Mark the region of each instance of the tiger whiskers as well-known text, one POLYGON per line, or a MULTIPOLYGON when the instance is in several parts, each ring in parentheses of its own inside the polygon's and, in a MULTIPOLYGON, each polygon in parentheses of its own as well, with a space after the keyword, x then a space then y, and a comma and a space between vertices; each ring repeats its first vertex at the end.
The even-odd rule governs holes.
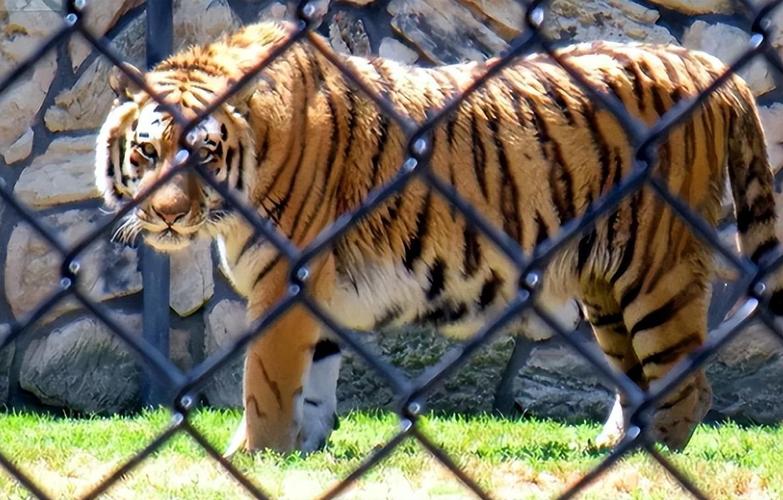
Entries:
POLYGON ((126 244, 132 244, 141 232, 143 229, 141 222, 138 218, 129 214, 114 232, 111 238, 111 241, 126 244))

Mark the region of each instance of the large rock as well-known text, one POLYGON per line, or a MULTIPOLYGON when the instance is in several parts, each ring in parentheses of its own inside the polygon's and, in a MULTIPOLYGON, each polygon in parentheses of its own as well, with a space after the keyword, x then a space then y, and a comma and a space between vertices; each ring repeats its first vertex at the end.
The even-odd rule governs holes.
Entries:
POLYGON ((227 0, 174 0, 174 27, 175 49, 182 48, 190 44, 213 41, 223 33, 234 29, 240 26, 240 22, 231 9, 227 0))
POLYGON ((731 14, 741 3, 733 0, 650 0, 651 3, 686 14, 694 15, 701 14, 731 14))
POLYGON ((74 137, 63 137, 53 140, 44 154, 37 156, 29 166, 23 170, 14 188, 14 192, 20 200, 33 207, 39 208, 100 197, 95 184, 95 135, 74 137))
MULTIPOLYGON (((720 59, 727 64, 733 63, 745 52, 750 49, 749 44, 750 35, 739 28, 726 24, 720 23, 710 24, 698 19, 686 29, 682 39, 682 45, 688 48, 702 50, 720 59)), ((756 96, 764 94, 775 88, 773 76, 766 62, 761 58, 756 58, 737 72, 748 84, 756 96)))
POLYGON ((32 129, 28 128, 20 137, 3 152, 3 158, 8 165, 27 159, 32 151, 34 133, 32 129))
MULTIPOLYGON (((59 287, 61 260, 59 254, 48 245, 36 231, 26 224, 20 223, 14 229, 8 242, 4 278, 4 288, 7 300, 14 314, 18 318, 31 311, 59 287)), ((80 263, 79 284, 93 300, 105 300, 138 292, 142 287, 140 274, 137 269, 137 255, 136 250, 108 242, 104 236, 87 248, 77 259, 80 263)), ((61 240, 67 245, 73 244, 108 220, 96 210, 71 210, 42 217, 43 223, 57 232, 61 240)), ((68 299, 56 307, 47 318, 51 319, 78 306, 74 299, 68 299)))
MULTIPOLYGON (((33 340, 24 353, 20 369, 19 380, 22 389, 30 392, 47 405, 69 408, 86 413, 114 413, 129 410, 139 405, 139 365, 122 340, 114 334, 99 320, 89 317, 80 319, 53 331, 45 337, 33 340)), ((141 332, 142 315, 118 315, 116 319, 132 332, 141 332)))
MULTIPOLYGON (((0 75, 4 76, 24 62, 30 57, 39 46, 62 25, 61 15, 36 1, 37 8, 27 8, 22 4, 6 5, 8 1, 0 0, 0 44, 0 75)), ((5 152, 9 146, 17 142, 32 125, 53 80, 57 66, 55 51, 51 51, 35 63, 33 68, 0 95, 0 116, 4 117, 0 122, 0 151, 5 152)))
POLYGON ((519 34, 525 24, 525 8, 521 3, 515 0, 460 0, 466 5, 479 12, 489 20, 497 29, 500 34, 507 38, 515 36, 519 34))
MULTIPOLYGON (((246 331, 248 327, 246 319, 244 302, 225 299, 217 303, 205 315, 205 324, 206 322, 204 353, 207 358, 224 348, 231 342, 246 331)), ((240 354, 224 367, 213 374, 208 383, 203 387, 203 393, 209 404, 219 407, 242 407, 242 384, 244 360, 244 356, 240 354)))
MULTIPOLYGON (((473 355, 465 364, 438 386, 424 403, 426 409, 440 411, 452 411, 472 413, 492 411, 496 387, 500 381, 503 370, 513 348, 512 338, 502 337, 491 342, 473 355)), ((410 377, 416 377, 437 363, 452 349, 457 348, 459 344, 431 331, 421 330, 399 331, 395 330, 376 334, 368 333, 364 340, 370 349, 410 377)), ((378 408, 395 409, 395 396, 388 383, 371 368, 365 360, 348 348, 343 348, 344 356, 338 387, 338 408, 342 412, 354 409, 369 409, 378 408)))
MULTIPOLYGON (((42 402, 48 405, 67 408, 86 413, 110 414, 137 409, 140 401, 140 382, 142 362, 129 348, 124 341, 99 320, 93 317, 83 317, 54 330, 44 337, 34 339, 25 351, 21 363, 19 377, 20 386, 34 395, 42 402)), ((170 357, 180 368, 187 369, 193 365, 189 353, 182 352, 189 341, 189 332, 182 330, 172 330, 170 336, 170 357)), ((143 315, 115 313, 114 319, 133 335, 142 336, 143 315)))
MULTIPOLYGON (((88 6, 83 17, 82 22, 94 35, 99 37, 103 36, 113 27, 120 17, 131 9, 143 3, 143 0, 115 0, 108 2, 88 2, 88 6)), ((69 49, 73 70, 76 71, 93 48, 83 37, 73 36, 69 43, 69 49)))
MULTIPOLYGON (((613 399, 613 391, 607 388, 597 374, 597 370, 582 356, 572 348, 555 342, 546 342, 533 349, 528 362, 517 375, 514 381, 514 389, 515 401, 524 414, 535 416, 560 419, 570 422, 576 422, 586 419, 600 420, 606 416, 613 399)), ((601 357, 604 356, 593 342, 584 344, 601 357)))
POLYGON ((349 13, 340 11, 336 13, 332 18, 329 25, 329 37, 332 47, 339 53, 366 57, 371 55, 371 48, 368 36, 362 20, 353 16, 349 13))
MULTIPOLYGON (((48 129, 54 131, 98 128, 106 117, 115 96, 107 83, 114 65, 104 57, 98 57, 87 67, 71 89, 63 89, 56 97, 53 105, 47 109, 44 119, 48 129)), ((238 22, 233 15, 225 0, 212 1, 200 0, 185 2, 179 0, 174 3, 174 49, 178 50, 192 44, 212 41, 222 33, 238 26, 238 22)), ((145 18, 140 16, 129 23, 114 39, 113 46, 130 63, 140 68, 144 68, 145 54, 145 18)), ((125 5, 135 4, 137 0, 125 0, 125 5)))
POLYGON ((416 62, 418 58, 418 54, 401 42, 391 37, 384 37, 380 43, 378 52, 381 57, 390 59, 407 64, 412 64, 416 62))
POLYGON ((171 254, 170 307, 181 316, 188 316, 194 313, 211 298, 214 292, 213 269, 210 242, 205 239, 200 239, 185 249, 171 254))
POLYGON ((644 7, 636 3, 620 0, 599 0, 588 2, 580 0, 552 0, 548 5, 543 26, 545 34, 552 39, 577 42, 597 40, 604 40, 624 42, 675 43, 677 41, 666 28, 655 24, 660 14, 655 10, 644 7))
POLYGON ((764 129, 767 146, 767 150, 770 162, 775 172, 779 172, 783 167, 783 103, 778 102, 768 106, 759 106, 759 113, 764 129))
POLYGON ((780 424, 783 420, 783 406, 780 401, 783 390, 783 341, 772 334, 763 325, 750 325, 716 355, 708 365, 707 373, 713 387, 713 416, 726 417, 756 424, 780 424))
POLYGON ((449 63, 472 60, 484 60, 499 53, 507 47, 507 43, 499 36, 475 17, 469 9, 450 0, 392 0, 388 5, 387 10, 392 16, 391 26, 401 36, 413 45, 433 63, 449 63))
MULTIPOLYGON (((0 407, 9 401, 10 378, 10 372, 15 350, 15 344, 11 343, 10 345, 0 350, 0 407)), ((7 325, 0 325, 0 339, 3 339, 10 329, 7 325)))

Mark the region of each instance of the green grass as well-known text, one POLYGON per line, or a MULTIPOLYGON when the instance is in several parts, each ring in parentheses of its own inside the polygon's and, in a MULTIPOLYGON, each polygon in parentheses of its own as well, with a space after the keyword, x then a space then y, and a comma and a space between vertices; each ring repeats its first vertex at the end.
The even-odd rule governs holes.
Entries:
MULTIPOLYGON (((598 433, 598 425, 565 425, 548 421, 530 420, 512 421, 488 417, 426 417, 422 421, 421 430, 450 454, 479 484, 490 490, 495 498, 552 498, 606 456, 588 449, 587 441, 598 433)), ((83 495, 170 425, 170 414, 158 410, 132 417, 64 419, 28 414, 0 414, 0 451, 56 498, 73 498, 83 495)), ((717 427, 700 426, 685 453, 667 455, 713 498, 783 498, 783 428, 761 427, 743 428, 728 424, 717 427)), ((343 417, 326 450, 306 457, 266 453, 236 456, 232 463, 272 496, 288 498, 312 498, 352 471, 366 456, 400 430, 395 415, 356 413, 343 417)), ((188 436, 181 432, 106 493, 107 498, 244 498, 247 493, 188 436)), ((345 498, 437 498, 442 499, 471 498, 470 492, 419 445, 410 439, 345 493, 345 498)), ((687 497, 658 464, 644 454, 638 452, 622 460, 585 491, 583 498, 673 499, 687 497)), ((197 411, 189 420, 221 451, 239 419, 239 412, 197 411)), ((0 473, 0 498, 26 498, 30 495, 6 474, 0 473)))

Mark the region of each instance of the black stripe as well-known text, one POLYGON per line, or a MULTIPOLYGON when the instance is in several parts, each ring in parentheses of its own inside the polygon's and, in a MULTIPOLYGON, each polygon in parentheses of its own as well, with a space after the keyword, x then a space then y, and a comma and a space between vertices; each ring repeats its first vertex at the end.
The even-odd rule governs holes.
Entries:
POLYGON ((503 283, 503 279, 499 276, 493 270, 489 279, 485 281, 480 292, 478 302, 480 310, 483 310, 493 303, 497 296, 499 290, 503 283))
POLYGON ((316 344, 314 349, 313 358, 313 362, 316 362, 327 357, 342 353, 339 344, 331 340, 327 339, 320 339, 316 344))
POLYGON ((266 264, 266 265, 256 277, 253 287, 257 286, 279 262, 281 258, 279 252, 273 259, 266 264))
POLYGON ((537 227, 536 246, 538 246, 544 242, 548 239, 548 232, 542 216, 539 212, 536 212, 535 219, 534 219, 537 227))
POLYGON ((468 278, 473 276, 479 268, 481 261, 481 247, 478 239, 476 230, 472 226, 472 225, 466 222, 463 234, 464 239, 463 262, 463 275, 468 278))
POLYGON ((242 191, 244 187, 243 181, 244 163, 244 158, 245 150, 243 145, 241 142, 238 144, 239 156, 238 154, 237 168, 238 170, 237 175, 237 179, 236 190, 242 191))
POLYGON ((772 239, 764 241, 763 243, 759 244, 755 251, 752 254, 750 258, 752 262, 758 264, 767 253, 772 251, 778 247, 779 243, 778 239, 774 236, 772 239))
POLYGON ((691 383, 686 387, 683 390, 674 400, 668 401, 658 406, 659 411, 663 410, 667 410, 672 408, 690 396, 695 389, 695 384, 691 383))
POLYGON ((393 322, 399 318, 403 311, 399 305, 395 305, 388 308, 375 322, 373 329, 380 329, 391 324, 393 322))
POLYGON ((447 303, 439 306, 415 318, 411 323, 418 325, 433 325, 446 324, 457 321, 467 314, 467 305, 461 302, 457 304, 447 303))
POLYGON ((623 293, 621 297, 619 305, 623 310, 631 304, 638 296, 641 290, 642 286, 641 281, 628 287, 623 293))
MULTIPOLYGON (((481 192, 485 199, 488 197, 486 181, 486 153, 484 145, 481 139, 476 111, 477 104, 474 99, 473 105, 471 108, 472 112, 471 117, 471 132, 473 159, 473 167, 481 192)), ((480 97, 476 95, 476 100, 480 97)))
POLYGON ((684 354, 691 352, 700 346, 702 342, 700 336, 696 333, 692 333, 674 344, 658 352, 649 355, 641 360, 641 365, 656 364, 669 364, 675 361, 684 354))
POLYGON ((532 99, 526 98, 527 103, 532 115, 536 131, 539 137, 539 144, 542 155, 549 164, 549 180, 552 191, 552 197, 557 210, 560 223, 564 223, 573 218, 575 213, 572 184, 573 180, 566 168, 563 153, 559 143, 552 138, 548 124, 543 117, 532 99), (562 191, 558 188, 562 187, 562 191))
POLYGON ((414 233, 405 244, 405 250, 403 258, 403 263, 406 269, 411 271, 416 260, 420 258, 422 251, 422 241, 427 235, 432 193, 429 189, 425 198, 422 209, 416 216, 416 225, 414 233))
POLYGON ((221 140, 225 141, 228 137, 228 132, 227 128, 225 124, 221 123, 220 131, 221 135, 221 140))
POLYGON ((580 239, 578 246, 578 259, 576 271, 580 276, 583 271, 586 264, 593 250, 597 237, 597 233, 595 227, 580 239))
POLYGON ((760 197, 755 200, 751 206, 744 206, 737 210, 737 228, 739 233, 745 234, 756 224, 769 222, 775 219, 776 215, 774 205, 765 197, 760 197))
POLYGON ((637 237, 638 227, 638 219, 637 215, 641 199, 642 190, 640 190, 632 197, 629 203, 630 207, 630 223, 628 233, 628 239, 626 243, 620 263, 612 276, 609 280, 610 285, 614 285, 627 270, 632 262, 635 251, 635 245, 637 237))
POLYGON ((550 102, 554 103, 565 120, 571 126, 575 126, 576 122, 569 105, 566 101, 564 95, 560 92, 560 88, 556 85, 552 85, 552 80, 556 77, 552 77, 539 67, 534 65, 531 65, 526 67, 531 70, 536 76, 538 81, 542 86, 550 102))
POLYGON ((389 137, 388 131, 389 123, 388 118, 382 113, 378 113, 378 120, 377 124, 379 131, 376 146, 376 150, 371 160, 372 168, 370 179, 370 185, 374 186, 378 185, 378 179, 381 163, 381 158, 386 148, 389 137))
MULTIPOLYGON (((589 105, 584 108, 583 114, 587 122, 587 129, 589 132, 593 143, 596 147, 598 155, 598 162, 600 166, 600 172, 601 172, 599 185, 602 194, 606 189, 606 182, 610 175, 610 151, 609 146, 605 138, 601 132, 596 113, 596 109, 589 105)), ((619 162, 615 165, 619 170, 619 162)))
POLYGON ((430 287, 426 292, 426 298, 429 300, 433 300, 441 294, 445 286, 445 277, 446 267, 444 262, 437 257, 429 270, 429 274, 428 278, 430 283, 430 287))
POLYGON ((506 152, 505 145, 501 140, 499 134, 499 126, 500 114, 496 104, 494 107, 494 116, 489 119, 489 126, 497 153, 501 176, 500 182, 501 186, 500 208, 503 219, 503 229, 511 238, 520 243, 522 242, 522 223, 519 214, 519 193, 516 181, 511 172, 508 161, 506 152))
POLYGON ((660 326, 670 319, 679 311, 700 294, 702 288, 697 284, 689 284, 664 304, 656 309, 648 313, 630 328, 630 333, 632 337, 641 331, 648 330, 660 326))
POLYGON ((623 321, 623 317, 621 313, 611 313, 613 314, 599 315, 589 318, 589 323, 596 328, 605 327, 622 323, 623 321))

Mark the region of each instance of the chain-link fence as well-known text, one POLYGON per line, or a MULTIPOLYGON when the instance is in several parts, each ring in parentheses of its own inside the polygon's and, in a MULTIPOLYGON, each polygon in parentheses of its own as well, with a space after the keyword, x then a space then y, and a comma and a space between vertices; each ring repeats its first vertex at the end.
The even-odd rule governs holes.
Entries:
MULTIPOLYGON (((297 248, 270 224, 242 202, 190 156, 183 167, 193 169, 203 181, 221 194, 253 227, 256 235, 269 241, 290 264, 291 274, 287 294, 232 344, 184 374, 159 350, 134 334, 80 288, 80 256, 88 246, 111 231, 114 221, 96 228, 74 245, 66 245, 56 232, 39 220, 35 212, 17 199, 6 184, 0 181, 0 196, 58 252, 62 261, 60 288, 0 338, 0 348, 10 344, 60 302, 71 296, 102 321, 135 352, 156 381, 175 397, 167 401, 174 415, 171 426, 84 496, 97 497, 177 434, 186 434, 198 443, 252 494, 263 499, 266 494, 221 455, 192 424, 189 417, 194 405, 192 395, 280 316, 296 304, 304 307, 386 380, 398 396, 401 427, 395 437, 366 457, 359 467, 323 495, 333 498, 396 449, 405 440, 416 440, 479 497, 491 497, 455 461, 416 425, 431 391, 462 366, 470 356, 497 334, 507 322, 525 312, 533 312, 592 364, 597 371, 623 393, 636 412, 623 440, 593 469, 561 495, 570 498, 631 450, 644 449, 691 493, 700 499, 706 496, 653 445, 648 434, 649 411, 751 321, 761 320, 782 341, 783 333, 766 306, 763 278, 781 259, 762 269, 723 246, 717 232, 650 173, 656 164, 656 146, 734 72, 755 58, 764 58, 779 72, 783 72, 783 60, 770 46, 769 15, 783 0, 761 4, 744 0, 739 8, 752 24, 753 37, 747 51, 702 94, 680 101, 648 128, 628 113, 616 97, 589 87, 579 72, 560 59, 541 29, 545 19, 545 0, 525 5, 527 27, 504 54, 488 63, 467 89, 419 124, 397 111, 388 96, 376 95, 367 83, 311 31, 318 23, 316 6, 303 1, 298 7, 296 29, 238 82, 194 120, 187 120, 179 110, 168 105, 134 74, 127 76, 156 99, 186 133, 297 41, 311 44, 403 130, 408 144, 407 156, 394 179, 372 191, 357 210, 339 218, 305 248, 297 248), (534 50, 545 51, 561 65, 595 102, 610 112, 625 131, 636 153, 633 170, 604 197, 594 202, 583 216, 567 223, 555 237, 540 244, 533 255, 526 255, 514 241, 488 222, 447 183, 429 169, 433 129, 468 97, 519 55, 534 50), (353 332, 341 326, 308 293, 308 265, 359 221, 415 179, 426 183, 438 195, 444 198, 520 269, 523 279, 504 311, 485 325, 471 339, 445 356, 438 365, 415 378, 408 378, 369 351, 353 332), (553 254, 582 234, 627 197, 645 187, 664 199, 698 236, 709 243, 740 274, 739 287, 744 293, 743 301, 702 347, 671 371, 659 389, 647 394, 559 327, 558 322, 534 303, 540 280, 539 271, 553 254)), ((0 92, 5 92, 41 57, 77 34, 118 67, 124 61, 105 39, 96 37, 82 23, 85 2, 77 0, 65 4, 64 26, 31 55, 28 60, 1 80, 0 92)), ((0 463, 35 496, 46 498, 46 493, 5 454, 0 445, 0 463)), ((147 2, 155 16, 172 16, 164 2, 147 2)), ((163 53, 170 35, 164 22, 156 27, 163 53)), ((121 208, 114 220, 126 215, 144 200, 140 199, 121 208)), ((156 183, 162 185, 179 171, 174 169, 156 183)))

